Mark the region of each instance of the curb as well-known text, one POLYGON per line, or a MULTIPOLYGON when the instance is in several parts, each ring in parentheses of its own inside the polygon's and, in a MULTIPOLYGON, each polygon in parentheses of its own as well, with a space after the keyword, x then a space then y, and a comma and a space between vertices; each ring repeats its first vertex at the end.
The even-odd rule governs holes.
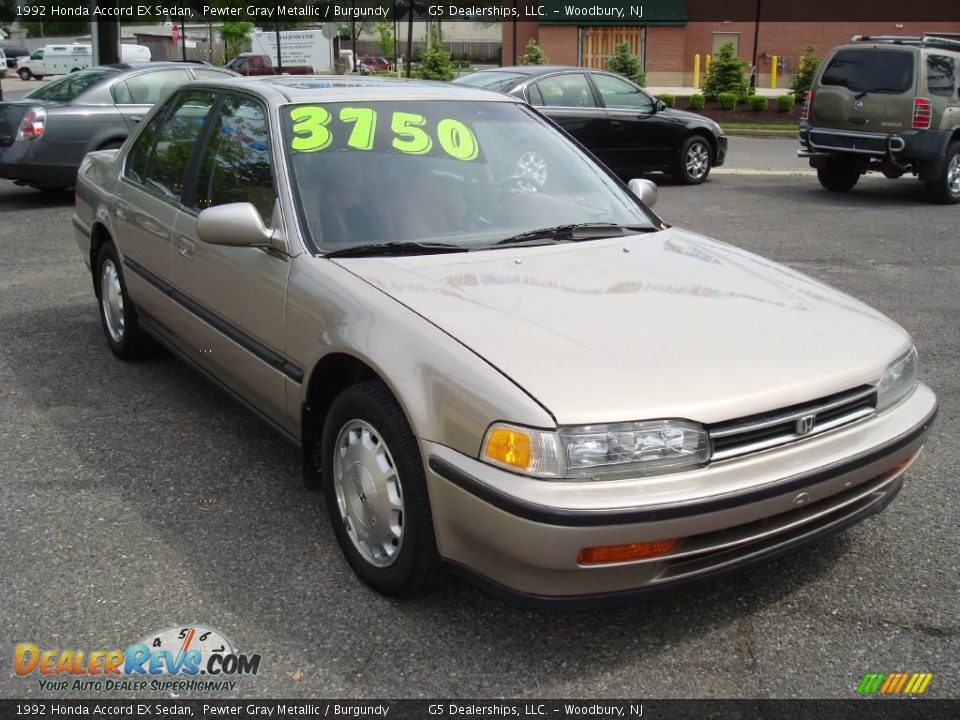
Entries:
POLYGON ((786 130, 741 129, 723 129, 724 134, 730 136, 775 139, 780 139, 787 138, 796 139, 798 131, 794 129, 786 130))

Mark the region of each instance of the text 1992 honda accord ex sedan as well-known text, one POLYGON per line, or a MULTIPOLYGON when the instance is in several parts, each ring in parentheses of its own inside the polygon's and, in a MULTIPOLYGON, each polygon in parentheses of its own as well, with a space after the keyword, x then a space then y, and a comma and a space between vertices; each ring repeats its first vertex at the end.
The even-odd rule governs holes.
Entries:
POLYGON ((90 266, 107 341, 120 358, 140 356, 153 338, 168 347, 303 448, 306 480, 321 487, 340 546, 359 577, 383 593, 406 596, 429 588, 445 565, 468 575, 489 591, 531 602, 615 602, 764 559, 851 525, 883 508, 899 490, 903 472, 917 456, 935 414, 936 398, 918 379, 917 355, 906 332, 885 316, 817 281, 721 242, 667 226, 640 201, 656 189, 637 180, 630 190, 529 106, 496 92, 439 84, 335 78, 270 78, 188 84, 157 108, 121 150, 91 153, 80 171, 74 226, 79 247, 90 266))

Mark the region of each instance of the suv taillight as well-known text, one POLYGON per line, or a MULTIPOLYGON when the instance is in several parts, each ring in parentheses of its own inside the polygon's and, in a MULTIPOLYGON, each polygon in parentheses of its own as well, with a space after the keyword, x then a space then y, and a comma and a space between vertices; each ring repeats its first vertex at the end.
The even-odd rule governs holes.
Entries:
POLYGON ((913 129, 929 129, 931 125, 931 100, 926 98, 916 97, 914 104, 912 126, 913 129))
POLYGON ((809 121, 811 108, 813 99, 813 95, 812 91, 806 91, 805 96, 804 103, 802 111, 802 120, 809 121))
POLYGON ((43 134, 47 117, 45 110, 41 108, 32 108, 26 112, 19 127, 15 138, 17 141, 24 140, 34 140, 38 138, 43 134))

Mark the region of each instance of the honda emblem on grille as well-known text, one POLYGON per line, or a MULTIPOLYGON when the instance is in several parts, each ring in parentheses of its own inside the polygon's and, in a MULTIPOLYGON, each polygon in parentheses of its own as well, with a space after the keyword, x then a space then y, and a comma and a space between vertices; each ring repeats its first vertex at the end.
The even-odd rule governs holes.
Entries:
POLYGON ((796 421, 796 435, 808 435, 814 428, 816 423, 816 415, 806 415, 796 421))

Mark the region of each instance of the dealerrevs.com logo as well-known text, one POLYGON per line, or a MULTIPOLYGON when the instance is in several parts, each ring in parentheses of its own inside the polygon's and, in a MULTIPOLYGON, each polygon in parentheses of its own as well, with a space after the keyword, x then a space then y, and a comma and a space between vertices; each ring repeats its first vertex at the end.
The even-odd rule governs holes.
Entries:
POLYGON ((259 654, 238 654, 229 640, 216 630, 194 625, 167 629, 150 635, 125 649, 97 650, 43 649, 32 643, 17 644, 14 653, 14 673, 23 677, 36 677, 42 691, 118 691, 122 692, 159 691, 233 691, 240 677, 258 674, 261 658, 259 654))

